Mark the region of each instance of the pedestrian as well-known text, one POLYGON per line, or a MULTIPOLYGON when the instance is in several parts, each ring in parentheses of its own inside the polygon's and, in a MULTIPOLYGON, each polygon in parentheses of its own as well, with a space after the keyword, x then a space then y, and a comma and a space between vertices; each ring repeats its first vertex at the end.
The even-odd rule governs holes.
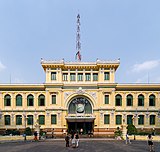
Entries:
POLYGON ((78 149, 79 143, 79 137, 78 132, 75 136, 76 144, 75 142, 75 147, 77 147, 78 149))
POLYGON ((151 134, 149 134, 148 137, 148 143, 150 151, 154 152, 152 151, 154 151, 153 143, 152 139, 153 141, 153 138, 151 134))
POLYGON ((72 141, 74 137, 74 132, 72 130, 71 135, 71 147, 72 145, 72 141))
POLYGON ((80 133, 82 136, 83 132, 83 128, 80 129, 80 133))
POLYGON ((72 142, 72 147, 75 148, 76 146, 76 134, 74 134, 71 142, 72 142))
POLYGON ((69 147, 69 142, 70 138, 68 134, 67 134, 65 138, 66 143, 66 147, 69 147))
POLYGON ((46 138, 46 133, 44 131, 42 135, 43 140, 47 139, 46 138))
POLYGON ((37 135, 38 135, 36 130, 34 133, 34 140, 37 141, 37 135))
POLYGON ((126 135, 126 144, 131 144, 128 134, 127 132, 126 135))

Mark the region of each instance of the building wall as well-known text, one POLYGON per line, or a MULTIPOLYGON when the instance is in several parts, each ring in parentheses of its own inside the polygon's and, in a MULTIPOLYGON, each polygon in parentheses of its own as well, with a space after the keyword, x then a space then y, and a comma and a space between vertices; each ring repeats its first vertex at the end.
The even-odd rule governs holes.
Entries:
MULTIPOLYGON (((93 109, 93 113, 88 116, 95 118, 94 123, 94 133, 98 135, 107 134, 105 135, 111 134, 113 135, 115 129, 123 124, 127 124, 127 115, 133 115, 132 120, 134 125, 141 130, 145 129, 149 129, 154 130, 151 128, 158 129, 160 126, 160 84, 145 84, 137 85, 133 84, 125 85, 120 85, 115 82, 115 72, 119 65, 119 62, 116 62, 116 65, 109 63, 104 63, 103 61, 101 65, 99 62, 92 64, 84 64, 80 63, 79 65, 74 64, 54 63, 50 64, 45 62, 41 62, 43 67, 46 75, 46 83, 39 86, 35 84, 31 85, 24 84, 20 85, 11 85, 0 85, 0 129, 2 132, 8 129, 17 129, 24 130, 26 127, 35 128, 35 124, 39 123, 38 120, 39 115, 45 115, 45 124, 40 127, 42 129, 48 131, 54 130, 56 134, 62 135, 62 131, 67 129, 67 122, 66 118, 70 116, 68 112, 68 108, 69 104, 73 98, 79 96, 88 98, 90 101, 93 109), (78 81, 77 78, 78 73, 83 73, 85 79, 85 73, 91 73, 91 80, 86 82, 84 78, 83 81, 78 81), (34 106, 27 106, 27 96, 31 93, 34 97, 34 106), (7 93, 11 96, 11 106, 4 106, 4 98, 7 93), (128 94, 133 95, 133 106, 126 106, 126 98, 128 94), (16 95, 21 94, 23 99, 23 106, 16 106, 16 95), (38 106, 38 98, 42 93, 45 97, 45 106, 38 106), (115 106, 115 97, 119 94, 122 98, 122 106, 115 106), (155 106, 149 106, 149 97, 151 94, 155 94, 155 106), (140 94, 144 95, 144 106, 138 106, 138 97, 140 94), (4 115, 10 115, 11 119, 11 125, 5 125, 4 121, 4 115), (34 119, 33 125, 29 125, 26 123, 27 119, 27 115, 33 115, 34 119), (22 125, 16 125, 16 115, 22 115, 22 125), (138 125, 138 124, 139 115, 144 115, 144 125, 138 125), (117 125, 116 122, 116 115, 121 115, 122 119, 122 123, 117 125), (56 124, 51 124, 51 116, 56 114, 57 120, 56 124), (104 124, 104 116, 109 114, 110 120, 109 124, 104 124), (70 73, 75 73, 76 77, 75 81, 69 81, 70 73), (155 115, 155 124, 150 125, 150 115, 155 115), (109 80, 104 80, 104 73, 108 71, 110 75, 109 80), (98 80, 93 82, 93 73, 98 72, 98 80), (56 72, 56 80, 51 80, 51 72, 56 72), (63 81, 63 73, 68 73, 68 81, 63 81), (56 104, 52 104, 52 95, 56 95, 56 104), (109 95, 109 103, 105 105, 105 95, 109 95)), ((71 115, 76 118, 78 115, 71 115)), ((84 114, 82 117, 86 115, 84 114)))

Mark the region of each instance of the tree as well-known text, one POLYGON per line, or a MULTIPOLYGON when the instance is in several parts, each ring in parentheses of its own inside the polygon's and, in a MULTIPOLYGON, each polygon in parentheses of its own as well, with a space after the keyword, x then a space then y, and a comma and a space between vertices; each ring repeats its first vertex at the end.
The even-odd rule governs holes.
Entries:
POLYGON ((129 135, 135 135, 137 133, 137 129, 136 128, 133 124, 129 124, 127 127, 127 131, 129 135))

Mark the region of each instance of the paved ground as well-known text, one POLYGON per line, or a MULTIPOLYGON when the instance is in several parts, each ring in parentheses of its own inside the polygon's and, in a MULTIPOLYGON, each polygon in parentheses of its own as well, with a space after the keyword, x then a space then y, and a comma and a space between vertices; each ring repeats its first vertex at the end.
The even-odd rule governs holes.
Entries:
MULTIPOLYGON (((1 143, 0 146, 0 152, 75 152, 73 151, 80 152, 145 152, 149 151, 147 143, 147 141, 133 141, 132 144, 128 145, 125 144, 125 141, 105 140, 93 140, 87 139, 85 140, 81 140, 78 148, 74 148, 68 147, 70 148, 65 147, 65 142, 62 140, 50 140, 35 142, 28 141, 26 142, 22 141, 16 142, 9 142, 1 143)), ((160 143, 156 142, 154 142, 156 152, 160 152, 160 143)))

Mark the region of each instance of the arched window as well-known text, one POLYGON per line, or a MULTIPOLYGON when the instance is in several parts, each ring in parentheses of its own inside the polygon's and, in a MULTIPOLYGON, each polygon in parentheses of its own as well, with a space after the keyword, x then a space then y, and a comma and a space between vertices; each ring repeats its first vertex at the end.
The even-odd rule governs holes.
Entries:
POLYGON ((11 106, 11 97, 8 93, 6 96, 5 94, 4 101, 4 106, 11 106))
POLYGON ((138 118, 138 125, 144 125, 144 115, 139 115, 138 118))
POLYGON ((128 126, 129 124, 133 124, 133 115, 127 115, 127 122, 128 126))
POLYGON ((138 106, 144 106, 144 97, 141 93, 138 97, 138 106))
POLYGON ((75 98, 70 102, 68 110, 69 114, 83 113, 90 114, 92 113, 92 107, 88 99, 84 97, 78 97, 76 98, 75 98))
POLYGON ((118 125, 122 124, 122 115, 116 115, 116 125, 118 125))
POLYGON ((22 106, 22 95, 18 94, 16 97, 16 106, 22 106))
POLYGON ((40 96, 39 94, 38 101, 38 106, 45 106, 45 97, 42 93, 40 96))
POLYGON ((122 106, 122 96, 118 94, 117 96, 116 94, 115 101, 115 106, 122 106))
POLYGON ((5 115, 4 117, 5 125, 10 125, 10 118, 11 120, 10 115, 5 115))
POLYGON ((155 106, 155 94, 154 96, 153 94, 149 96, 149 106, 155 106))
POLYGON ((133 106, 133 97, 130 93, 128 96, 127 94, 126 101, 126 105, 129 106, 133 106))
POLYGON ((31 94, 27 96, 27 106, 34 106, 34 99, 33 94, 32 96, 31 94))
POLYGON ((22 125, 22 116, 20 115, 16 115, 16 125, 22 125))

